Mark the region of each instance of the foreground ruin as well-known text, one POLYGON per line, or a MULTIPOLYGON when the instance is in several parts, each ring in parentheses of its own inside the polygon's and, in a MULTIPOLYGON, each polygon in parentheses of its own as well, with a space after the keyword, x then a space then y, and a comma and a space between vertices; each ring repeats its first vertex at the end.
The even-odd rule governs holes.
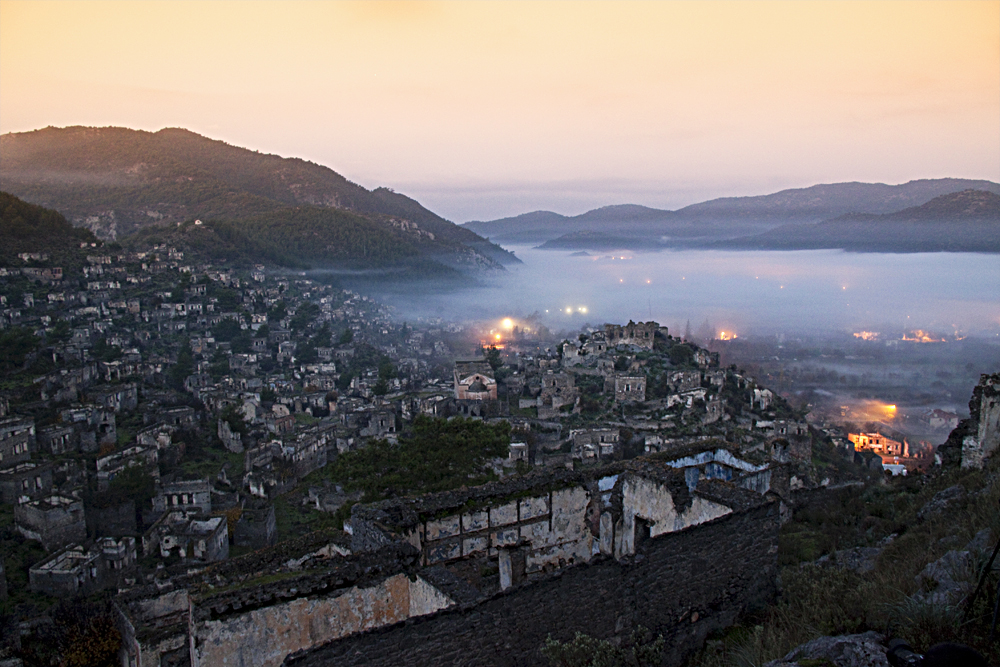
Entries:
POLYGON ((133 598, 122 614, 129 664, 155 665, 188 659, 192 665, 276 666, 281 664, 318 665, 545 664, 540 649, 548 636, 567 641, 580 631, 600 638, 627 637, 640 625, 665 636, 667 662, 677 664, 712 631, 728 626, 747 607, 768 601, 775 589, 780 508, 784 465, 746 465, 725 448, 682 457, 657 455, 582 472, 561 470, 515 478, 479 487, 355 507, 349 527, 351 536, 306 546, 304 555, 275 564, 264 550, 205 571, 167 591, 133 598), (258 568, 263 576, 238 578, 258 568))

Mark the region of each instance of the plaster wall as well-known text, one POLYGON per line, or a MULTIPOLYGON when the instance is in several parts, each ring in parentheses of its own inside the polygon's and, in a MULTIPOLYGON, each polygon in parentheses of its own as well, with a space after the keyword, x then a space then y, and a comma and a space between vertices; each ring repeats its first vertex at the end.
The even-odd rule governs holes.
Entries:
POLYGON ((588 523, 588 510, 591 504, 591 494, 584 487, 571 487, 544 494, 508 501, 494 506, 426 521, 421 528, 407 536, 408 540, 424 552, 424 564, 440 563, 466 556, 482 555, 495 556, 498 549, 517 545, 528 546, 526 557, 526 573, 536 572, 550 565, 558 567, 571 563, 588 561, 592 555, 595 536, 588 523))
POLYGON ((641 518, 649 524, 650 537, 655 537, 666 533, 680 531, 692 526, 719 518, 733 512, 730 508, 694 495, 690 506, 678 512, 669 489, 647 478, 628 475, 622 480, 622 504, 623 510, 620 552, 616 556, 631 554, 635 552, 635 518, 641 518))
POLYGON ((397 623, 411 617, 435 612, 453 603, 450 599, 420 578, 412 582, 405 574, 397 574, 371 587, 353 587, 331 597, 304 597, 250 611, 233 617, 199 622, 194 629, 194 667, 278 667, 290 653, 305 650, 359 632, 397 623))

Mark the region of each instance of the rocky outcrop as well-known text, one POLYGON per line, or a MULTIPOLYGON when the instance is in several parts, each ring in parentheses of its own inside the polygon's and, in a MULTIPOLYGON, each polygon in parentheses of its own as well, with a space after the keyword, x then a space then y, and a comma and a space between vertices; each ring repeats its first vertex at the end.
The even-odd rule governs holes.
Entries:
POLYGON ((917 515, 918 521, 925 521, 931 518, 942 514, 948 510, 953 509, 963 502, 966 498, 966 494, 965 490, 962 486, 956 485, 943 490, 936 494, 918 511, 917 515))
POLYGON ((964 550, 950 550, 939 559, 928 564, 915 579, 921 589, 912 596, 915 601, 922 604, 936 605, 952 607, 960 603, 969 595, 976 584, 982 554, 987 550, 990 544, 990 531, 984 528, 966 546, 964 550))
POLYGON ((820 637, 794 649, 781 659, 767 663, 766 667, 803 667, 821 665, 829 665, 837 667, 888 667, 889 663, 886 657, 886 647, 880 634, 875 632, 868 632, 860 634, 820 637))
POLYGON ((983 461, 994 453, 1000 446, 1000 373, 990 375, 983 374, 978 385, 974 389, 969 405, 970 417, 960 422, 957 428, 952 431, 946 442, 939 447, 938 454, 943 465, 959 465, 964 468, 979 469, 983 467, 983 461))

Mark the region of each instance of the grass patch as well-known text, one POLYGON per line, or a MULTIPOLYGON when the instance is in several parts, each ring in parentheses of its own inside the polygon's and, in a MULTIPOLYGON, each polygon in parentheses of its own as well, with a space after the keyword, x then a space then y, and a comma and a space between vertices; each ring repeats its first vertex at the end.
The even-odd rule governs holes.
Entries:
MULTIPOLYGON (((741 619, 741 623, 710 641, 703 650, 688 661, 689 667, 751 667, 785 656, 793 648, 820 636, 850 634, 871 630, 903 639, 920 651, 945 641, 964 643, 983 653, 990 664, 1000 664, 1000 643, 987 641, 999 574, 991 574, 972 611, 965 617, 962 605, 945 606, 920 603, 910 596, 919 588, 916 579, 927 563, 935 561, 951 549, 962 549, 979 530, 991 530, 991 547, 1000 536, 1000 461, 992 460, 983 471, 948 470, 893 480, 864 489, 829 495, 821 502, 799 510, 780 533, 781 594, 777 601, 764 610, 741 619), (838 549, 879 544, 889 534, 898 535, 884 547, 873 572, 860 573, 811 565, 810 561, 838 549), (957 484, 966 489, 968 497, 943 514, 918 521, 917 512, 938 492, 957 484)), ((958 575, 975 583, 985 563, 958 575)))

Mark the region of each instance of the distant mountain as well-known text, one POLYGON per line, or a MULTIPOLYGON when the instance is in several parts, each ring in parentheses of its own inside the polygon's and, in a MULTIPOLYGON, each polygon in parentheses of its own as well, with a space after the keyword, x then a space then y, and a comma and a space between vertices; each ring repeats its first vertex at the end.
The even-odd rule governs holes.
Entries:
POLYGON ((587 237, 572 236, 580 232, 595 232, 591 240, 612 237, 633 246, 662 247, 690 246, 722 240, 756 235, 783 225, 807 225, 850 213, 883 214, 923 204, 938 196, 968 189, 975 189, 1000 194, 1000 184, 989 181, 961 179, 915 180, 901 185, 854 183, 824 184, 806 188, 786 190, 763 196, 719 198, 672 211, 629 205, 604 207, 576 216, 563 216, 546 210, 498 220, 468 222, 464 226, 493 240, 506 243, 540 243, 560 239, 556 245, 544 247, 586 248, 587 237))
POLYGON ((552 249, 575 250, 581 248, 587 248, 595 250, 603 250, 627 247, 634 240, 625 237, 587 230, 570 232, 555 239, 549 240, 537 247, 541 249, 552 249))
MULTIPOLYGON (((73 224, 91 229, 101 238, 119 238, 156 223, 175 223, 196 218, 231 221, 260 221, 277 214, 286 232, 296 235, 296 221, 304 218, 287 210, 315 209, 317 213, 305 215, 311 222, 325 217, 319 212, 327 210, 326 224, 345 227, 329 236, 352 246, 321 246, 333 252, 328 258, 376 258, 366 248, 402 244, 397 253, 416 254, 451 267, 490 266, 519 261, 512 255, 468 230, 437 216, 414 200, 385 188, 369 191, 328 168, 304 160, 257 153, 181 129, 166 129, 153 133, 122 128, 69 127, 0 136, 0 183, 4 189, 26 200, 53 208, 63 213, 73 224)), ((324 263, 317 251, 309 254, 313 262, 324 263)))
POLYGON ((939 196, 924 204, 892 213, 877 215, 858 213, 847 214, 816 224, 782 226, 759 235, 725 241, 719 244, 727 247, 761 249, 838 249, 875 252, 926 252, 945 251, 968 252, 1000 252, 1000 195, 987 191, 970 189, 939 196))
POLYGON ((969 189, 936 197, 924 204, 888 214, 876 215, 857 213, 846 214, 824 223, 823 226, 833 226, 839 223, 854 221, 883 222, 950 222, 963 221, 1000 222, 1000 195, 984 190, 969 189))
POLYGON ((477 221, 467 222, 463 226, 485 237, 502 242, 542 242, 570 233, 586 231, 597 232, 608 226, 627 228, 634 231, 649 230, 650 225, 673 220, 676 216, 675 212, 636 205, 613 205, 592 210, 576 216, 566 216, 548 211, 537 211, 513 217, 489 221, 477 221))
POLYGON ((785 190, 768 195, 759 196, 719 198, 680 209, 677 214, 689 219, 737 220, 817 222, 848 213, 882 214, 921 205, 938 196, 968 189, 977 189, 1000 194, 1000 184, 991 181, 949 178, 916 180, 900 185, 854 182, 818 185, 806 188, 785 190))

